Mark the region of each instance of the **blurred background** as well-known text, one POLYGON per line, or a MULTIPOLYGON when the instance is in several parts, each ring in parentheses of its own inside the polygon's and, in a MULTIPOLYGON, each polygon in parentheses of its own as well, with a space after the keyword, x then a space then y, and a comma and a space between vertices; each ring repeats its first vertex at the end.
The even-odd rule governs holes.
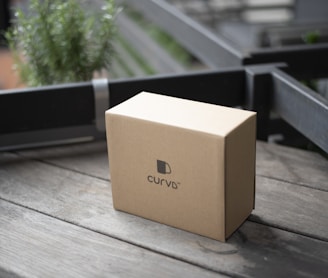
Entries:
MULTIPOLYGON (((327 70, 328 57, 320 55, 328 49, 328 0, 164 0, 116 0, 116 5, 119 11, 115 21, 117 30, 115 38, 110 38, 114 48, 111 66, 100 74, 111 80, 155 75, 160 74, 177 74, 201 70, 216 69, 224 69, 243 66, 249 64, 257 64, 256 59, 251 61, 252 57, 265 56, 269 52, 270 59, 258 63, 277 62, 286 62, 284 57, 289 57, 293 63, 290 72, 291 76, 301 66, 306 78, 297 76, 299 82, 308 87, 323 98, 328 99, 328 74, 327 70), (312 57, 301 55, 309 50, 314 54, 317 48, 319 54, 312 57)), ((30 16, 28 0, 1 0, 0 5, 0 25, 2 41, 0 49, 0 89, 11 89, 25 86, 13 70, 13 57, 2 35, 10 26, 15 24, 14 10, 18 8, 30 16)), ((284 144, 303 147, 308 144, 307 140, 300 134, 292 130, 289 142, 285 140, 284 144)), ((103 0, 83 0, 79 1, 84 10, 90 11, 100 9, 104 2, 103 0)), ((283 142, 282 135, 272 136, 268 140, 283 142)), ((278 116, 272 113, 269 118, 274 119, 278 116)), ((288 125, 286 133, 290 133, 290 129, 288 125)))
MULTIPOLYGON (((259 48, 276 48, 294 45, 328 43, 328 1, 321 0, 306 1, 302 0, 159 0, 153 2, 162 3, 163 9, 175 9, 188 19, 206 28, 207 31, 221 39, 232 48, 244 53, 259 48)), ((176 37, 175 29, 182 28, 176 24, 168 22, 161 24, 161 19, 151 20, 153 17, 161 17, 157 10, 147 9, 147 1, 116 0, 117 4, 122 9, 117 18, 118 33, 115 42, 115 55, 109 73, 109 78, 117 78, 189 71, 197 69, 204 69, 223 66, 209 63, 200 52, 206 53, 206 46, 201 50, 193 51, 192 47, 176 37)), ((21 86, 11 68, 11 57, 3 43, 0 55, 0 88, 4 89, 21 86)), ((13 18, 14 9, 19 8, 28 13, 29 0, 2 0, 0 8, 1 30, 6 30, 13 18)), ((94 9, 101 5, 103 1, 85 1, 79 1, 88 9, 94 9)), ((189 29, 185 36, 193 36, 189 29)), ((237 64, 231 61, 232 66, 237 64)), ((319 85, 323 88, 327 85, 319 85)), ((222 65, 229 65, 229 62, 222 65)), ((168 20, 163 17, 163 21, 168 20)))

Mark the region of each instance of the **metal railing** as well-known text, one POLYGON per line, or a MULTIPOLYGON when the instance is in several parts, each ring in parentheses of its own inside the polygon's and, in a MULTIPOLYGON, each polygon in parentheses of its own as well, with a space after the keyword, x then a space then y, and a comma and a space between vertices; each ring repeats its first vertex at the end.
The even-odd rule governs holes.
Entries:
MULTIPOLYGON (((328 152, 328 121, 328 101, 303 85, 286 73, 286 66, 268 64, 256 66, 229 68, 222 70, 217 70, 168 75, 160 75, 148 77, 115 80, 108 82, 108 101, 107 108, 114 106, 142 91, 147 91, 161 94, 210 103, 243 108, 258 111, 258 120, 257 139, 267 140, 270 133, 270 110, 275 111, 285 120, 306 136, 326 152, 328 152)), ((97 95, 91 82, 15 90, 2 91, 0 95, 0 149, 4 150, 45 144, 60 143, 73 140, 77 141, 104 138, 105 132, 96 129, 96 117, 97 95)))
MULTIPOLYGON (((298 78, 328 77, 328 44, 324 43, 316 45, 290 46, 278 48, 255 49, 244 52, 227 40, 219 37, 211 31, 190 18, 164 0, 140 1, 124 0, 129 4, 169 33, 186 48, 213 70, 207 71, 187 72, 136 78, 132 78, 108 81, 109 97, 108 109, 141 91, 147 91, 189 99, 230 106, 237 106, 258 112, 258 139, 267 140, 269 135, 277 131, 272 129, 272 119, 269 115, 272 111, 328 153, 328 104, 326 99, 300 83, 298 78)), ((67 84, 37 88, 1 91, 0 96, 0 149, 11 149, 36 145, 86 140, 104 137, 104 132, 97 130, 95 125, 96 119, 95 107, 97 99, 91 82, 76 84, 67 84)), ((171 60, 166 66, 175 66, 171 60)), ((131 27, 125 26, 127 31, 131 27)))

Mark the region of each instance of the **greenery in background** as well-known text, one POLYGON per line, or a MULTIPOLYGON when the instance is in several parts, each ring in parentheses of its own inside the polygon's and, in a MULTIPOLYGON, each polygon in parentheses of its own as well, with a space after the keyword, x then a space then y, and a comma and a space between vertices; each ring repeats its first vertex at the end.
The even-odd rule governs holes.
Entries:
POLYGON ((128 7, 124 7, 124 10, 129 16, 132 19, 148 33, 148 35, 161 45, 169 53, 178 61, 185 66, 189 67, 194 59, 192 55, 184 48, 170 35, 156 26, 149 23, 141 14, 134 10, 128 7))
MULTIPOLYGON (((155 74, 156 72, 134 49, 125 39, 120 36, 118 36, 118 41, 123 48, 130 54, 139 66, 143 71, 145 73, 149 75, 155 74)), ((124 68, 124 63, 125 62, 121 61, 121 64, 124 68)), ((133 76, 133 74, 131 71, 130 76, 133 76)), ((119 58, 117 55, 116 59, 119 58)), ((129 72, 128 68, 127 71, 128 72, 129 72)), ((128 67, 127 64, 126 67, 128 67)))
POLYGON ((14 54, 17 70, 19 71, 22 81, 31 86, 91 80, 95 71, 109 68, 113 52, 112 42, 115 35, 115 29, 114 18, 116 13, 114 0, 104 0, 104 4, 100 10, 92 10, 82 7, 80 1, 76 0, 46 0, 42 1, 36 0, 30 0, 29 14, 24 14, 20 9, 16 13, 16 20, 13 28, 6 33, 6 37, 9 43, 10 48, 14 54))
MULTIPOLYGON (((318 31, 312 31, 305 33, 302 37, 303 41, 307 44, 317 44, 320 38, 320 32, 318 31)), ((316 80, 314 79, 310 79, 308 80, 301 80, 301 83, 313 90, 313 91, 318 92, 318 84, 316 80)))
POLYGON ((310 31, 312 32, 307 32, 303 37, 304 42, 307 44, 314 44, 319 42, 320 36, 320 32, 318 31, 310 31))

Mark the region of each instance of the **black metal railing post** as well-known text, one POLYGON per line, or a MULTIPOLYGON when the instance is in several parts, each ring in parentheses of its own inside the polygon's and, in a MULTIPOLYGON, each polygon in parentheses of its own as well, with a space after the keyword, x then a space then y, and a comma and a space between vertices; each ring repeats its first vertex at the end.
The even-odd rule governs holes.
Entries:
POLYGON ((245 72, 246 77, 246 81, 245 102, 244 107, 249 110, 256 111, 257 113, 257 139, 267 141, 269 135, 270 113, 272 93, 272 80, 271 73, 275 65, 269 65, 252 66, 246 67, 245 72))

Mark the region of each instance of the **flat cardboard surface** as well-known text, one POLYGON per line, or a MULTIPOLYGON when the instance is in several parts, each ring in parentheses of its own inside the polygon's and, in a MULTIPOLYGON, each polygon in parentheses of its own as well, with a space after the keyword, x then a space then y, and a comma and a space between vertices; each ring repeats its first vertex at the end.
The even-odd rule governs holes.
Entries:
POLYGON ((250 214, 254 207, 255 193, 255 161, 256 143, 255 139, 256 129, 256 117, 251 117, 242 125, 237 128, 227 136, 226 140, 225 159, 225 199, 226 237, 229 237, 246 219, 250 214))
POLYGON ((230 149, 242 150, 251 143, 255 147, 255 121, 249 119, 254 118, 255 113, 208 104, 146 93, 142 93, 111 109, 106 112, 106 125, 114 207, 117 209, 209 237, 224 241, 228 232, 229 234, 242 223, 249 214, 253 206, 254 190, 254 156, 255 150, 251 148, 240 157, 238 151, 232 152, 233 157, 226 162, 230 149), (248 121, 249 125, 237 132, 239 127, 248 121), (235 168, 233 164, 240 159, 240 168, 235 168), (226 190, 227 180, 232 183, 230 190, 226 190), (250 139, 243 141, 237 139, 250 135, 250 139), (228 199, 229 205, 226 212, 226 203, 228 199), (236 144, 240 144, 239 148, 235 148, 236 144), (231 143, 226 142, 231 137, 231 143), (236 174, 239 178, 233 179, 236 174))
POLYGON ((132 98, 117 106, 111 109, 111 114, 115 114, 153 122, 166 125, 174 126, 186 129, 213 134, 220 136, 225 136, 249 117, 255 113, 253 112, 216 105, 194 101, 181 99, 150 93, 142 92, 136 97, 132 98))
MULTIPOLYGON (((224 195, 223 186, 224 178, 223 168, 219 171, 214 167, 207 166, 222 164, 224 158, 218 154, 223 152, 223 141, 218 141, 215 137, 193 132, 186 134, 184 130, 178 128, 155 125, 139 120, 125 119, 120 121, 114 117, 111 122, 115 130, 123 129, 128 130, 129 134, 113 140, 111 144, 117 151, 112 151, 111 175, 112 179, 113 200, 115 208, 154 220, 197 233, 215 235, 219 234, 218 227, 224 227, 224 195), (157 172, 157 160, 162 160, 170 165, 171 173, 166 175, 157 172), (155 182, 160 180, 160 185, 155 182)), ((224 233, 222 229, 220 233, 222 237, 224 233)))

